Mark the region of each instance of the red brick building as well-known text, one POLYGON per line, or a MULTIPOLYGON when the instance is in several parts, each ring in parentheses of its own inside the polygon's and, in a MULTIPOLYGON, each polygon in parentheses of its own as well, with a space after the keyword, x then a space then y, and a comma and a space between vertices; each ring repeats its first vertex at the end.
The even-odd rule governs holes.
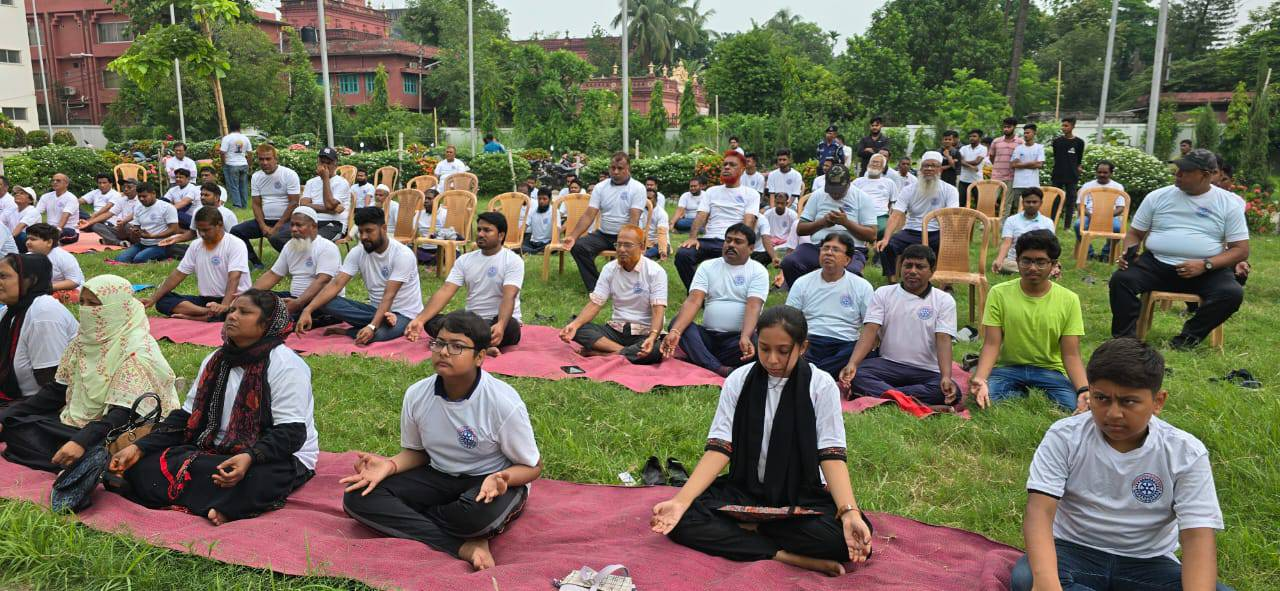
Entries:
MULTIPOLYGON (((671 126, 679 126, 678 120, 680 96, 685 84, 685 80, 680 72, 672 72, 666 76, 659 72, 652 75, 644 75, 637 77, 631 77, 630 107, 641 114, 648 114, 650 100, 657 83, 660 79, 663 84, 662 93, 664 106, 671 126)), ((586 89, 605 89, 621 94, 622 80, 619 76, 590 79, 582 85, 586 89)), ((704 89, 694 78, 694 93, 698 112, 704 115, 709 113, 704 89)))
MULTIPOLYGON (((336 100, 349 107, 366 103, 372 94, 378 65, 382 64, 387 69, 389 102, 414 111, 431 109, 422 103, 419 92, 422 78, 436 61, 437 49, 402 40, 389 38, 334 39, 333 32, 328 31, 328 57, 331 88, 336 100)), ((313 69, 320 71, 319 43, 307 43, 307 49, 312 58, 313 69)))

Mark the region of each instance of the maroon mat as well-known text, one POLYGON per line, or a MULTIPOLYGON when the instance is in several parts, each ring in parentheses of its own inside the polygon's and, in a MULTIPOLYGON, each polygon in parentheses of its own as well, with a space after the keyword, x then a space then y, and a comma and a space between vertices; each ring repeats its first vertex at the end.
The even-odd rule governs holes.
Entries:
MULTIPOLYGON (((582 485, 546 480, 535 482, 525 513, 491 544, 498 567, 474 574, 466 564, 413 541, 383 538, 343 514, 338 479, 350 472, 355 455, 322 453, 315 478, 292 496, 284 509, 214 528, 206 519, 178 512, 146 509, 99 489, 93 506, 79 515, 89 527, 110 532, 128 532, 155 545, 222 561, 296 575, 306 574, 353 578, 381 588, 460 590, 501 590, 552 591, 551 581, 585 564, 597 569, 613 562, 627 565, 639 590, 764 589, 1004 590, 1009 584, 1009 571, 1020 552, 975 533, 930 525, 887 514, 869 514, 876 528, 873 559, 842 577, 830 578, 770 561, 741 563, 710 557, 677 545, 647 529, 652 505, 674 494, 672 487, 628 488, 582 485)), ((52 476, 0 460, 0 496, 46 503, 52 476)))
POLYGON ((98 251, 107 251, 123 249, 123 247, 118 245, 106 245, 99 242, 100 237, 97 233, 80 231, 79 236, 79 241, 61 246, 66 251, 73 254, 79 254, 98 251))

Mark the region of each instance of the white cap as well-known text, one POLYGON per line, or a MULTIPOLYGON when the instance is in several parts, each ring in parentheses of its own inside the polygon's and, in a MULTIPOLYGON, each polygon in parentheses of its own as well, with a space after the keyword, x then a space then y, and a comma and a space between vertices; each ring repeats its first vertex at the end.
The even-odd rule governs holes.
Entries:
POLYGON ((385 192, 390 193, 392 192, 390 188, 386 185, 384 184, 380 184, 375 187, 375 192, 378 191, 387 191, 385 192))
POLYGON ((314 222, 318 223, 318 213, 312 208, 308 206, 298 206, 293 209, 292 215, 303 215, 311 218, 314 222))
POLYGON ((928 151, 923 154, 921 158, 921 162, 930 161, 934 161, 940 163, 944 160, 942 154, 936 151, 928 151))
POLYGON ((36 198, 36 195, 34 191, 31 187, 22 187, 22 191, 26 193, 30 198, 33 202, 36 198))

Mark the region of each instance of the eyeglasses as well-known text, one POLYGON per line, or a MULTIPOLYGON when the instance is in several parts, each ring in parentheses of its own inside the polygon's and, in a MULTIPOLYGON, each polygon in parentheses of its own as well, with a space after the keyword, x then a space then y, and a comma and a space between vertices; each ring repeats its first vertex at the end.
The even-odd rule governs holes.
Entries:
POLYGON ((1020 267, 1043 269, 1047 269, 1056 261, 1049 259, 1033 259, 1021 258, 1017 261, 1020 267))
POLYGON ((637 249, 641 247, 641 245, 637 243, 621 241, 617 241, 615 244, 615 250, 626 250, 637 249))
POLYGON ((465 351, 478 349, 476 347, 455 341, 447 341, 436 338, 430 338, 427 343, 429 350, 435 353, 447 350, 449 355, 460 355, 465 351))
POLYGON ((837 246, 825 246, 820 249, 820 253, 831 253, 844 255, 848 255, 848 253, 843 245, 837 246))

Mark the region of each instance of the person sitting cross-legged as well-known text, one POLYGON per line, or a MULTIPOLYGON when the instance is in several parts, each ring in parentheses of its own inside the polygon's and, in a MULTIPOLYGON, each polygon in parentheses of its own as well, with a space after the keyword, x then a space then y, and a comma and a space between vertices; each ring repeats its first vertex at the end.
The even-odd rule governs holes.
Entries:
POLYGON ((456 311, 442 317, 439 333, 428 341, 435 374, 411 385, 405 393, 400 417, 400 451, 391 458, 360 452, 352 474, 339 481, 346 486, 342 508, 355 520, 383 534, 419 542, 467 562, 477 571, 497 565, 488 542, 521 514, 529 497, 529 484, 541 475, 542 463, 527 409, 516 390, 481 368, 491 343, 489 323, 472 312, 456 311))
POLYGON ((155 187, 146 181, 137 186, 137 203, 134 207, 132 218, 124 229, 122 238, 132 243, 115 257, 116 262, 127 263, 142 263, 170 258, 173 256, 169 247, 159 244, 163 240, 180 232, 177 212, 173 205, 157 198, 155 187))
POLYGON ((161 199, 173 204, 178 213, 180 228, 189 229, 194 218, 193 206, 199 202, 199 188, 191 182, 192 172, 184 168, 180 168, 173 171, 177 182, 170 186, 161 199))
POLYGON ((702 177, 697 177, 689 181, 689 190, 682 194, 677 201, 677 206, 673 216, 671 216, 671 232, 688 232, 691 228, 703 196, 703 189, 706 184, 706 179, 702 177))
POLYGON ((1087 411, 1057 421, 1048 429, 1031 462, 1026 487, 1028 494, 1022 528, 1027 553, 1016 562, 1011 573, 1011 590, 1055 589, 1113 591, 1202 590, 1231 591, 1217 579, 1216 531, 1225 527, 1207 449, 1199 439, 1157 417, 1169 396, 1162 386, 1166 364, 1158 352, 1134 338, 1119 338, 1104 343, 1094 351, 1087 368, 1089 384, 1087 411), (1181 562, 1174 556, 1180 546, 1181 562))
POLYGON ((913 244, 920 244, 927 236, 927 243, 937 252, 941 239, 938 220, 931 220, 928 229, 923 227, 923 219, 927 213, 940 209, 959 207, 959 195, 955 187, 940 180, 942 157, 937 151, 925 152, 921 159, 919 180, 902 188, 897 194, 883 237, 876 243, 883 274, 890 282, 895 282, 897 273, 896 264, 897 254, 913 244))
POLYGON ((0 258, 0 304, 5 305, 0 311, 0 407, 27 396, 35 395, 40 389, 54 380, 65 349, 77 334, 78 323, 66 307, 51 296, 51 265, 47 257, 35 254, 10 254, 0 258))
POLYGON ((70 185, 70 179, 66 174, 56 173, 51 176, 51 190, 40 197, 36 204, 36 210, 44 216, 45 222, 60 229, 60 241, 64 244, 78 242, 79 234, 76 228, 79 218, 79 201, 76 195, 68 190, 70 185))
POLYGON ((345 178, 337 173, 338 153, 333 147, 325 147, 319 151, 316 175, 305 183, 297 205, 307 205, 317 212, 319 220, 318 227, 319 234, 330 241, 344 235, 348 211, 351 206, 351 186, 345 178))
POLYGON ((498 355, 499 348, 517 345, 521 337, 521 308, 519 294, 523 284, 524 272, 524 261, 517 253, 504 247, 507 229, 506 218, 500 212, 484 212, 479 215, 476 228, 476 250, 458 257, 449 275, 439 289, 432 295, 425 308, 409 323, 404 335, 410 341, 416 341, 424 330, 429 337, 438 335, 445 318, 441 313, 459 289, 465 286, 467 293, 465 309, 486 319, 491 327, 489 354, 498 355))
POLYGON ((854 240, 847 234, 834 232, 825 234, 819 246, 820 268, 799 278, 792 287, 785 303, 802 311, 811 327, 805 354, 806 360, 834 377, 844 368, 859 341, 859 335, 873 292, 871 284, 858 275, 848 271, 847 266, 855 251, 854 240))
POLYGON ((995 285, 990 289, 983 318, 983 343, 978 364, 970 379, 970 392, 980 407, 1009 398, 1027 395, 1029 387, 1043 390, 1050 399, 1069 413, 1080 408, 1088 388, 1080 352, 1080 342, 1084 329, 1079 298, 1074 292, 1050 280, 1050 274, 1061 252, 1056 236, 1048 230, 1037 230, 1021 235, 1016 244, 1020 279, 995 285))
POLYGON ((797 236, 812 236, 811 240, 804 240, 783 261, 781 266, 788 286, 793 286, 801 277, 821 267, 818 245, 826 242, 825 238, 834 233, 846 235, 854 245, 846 269, 856 275, 861 275, 867 256, 866 242, 875 241, 877 216, 874 201, 860 190, 851 186, 848 168, 836 164, 826 175, 827 182, 823 190, 811 194, 796 226, 797 236))
POLYGON ((936 254, 924 244, 917 244, 907 248, 900 257, 901 280, 899 284, 883 286, 875 291, 865 316, 861 336, 846 366, 840 373, 840 379, 854 395, 883 396, 887 391, 894 390, 932 406, 952 406, 958 399, 959 389, 952 377, 952 340, 956 332, 956 303, 949 293, 931 286, 930 281, 936 266, 936 254), (869 356, 879 340, 879 356, 869 356))
POLYGON ((326 328, 326 334, 346 334, 359 345, 390 340, 403 335, 411 320, 421 312, 423 307, 417 261, 409 247, 390 238, 387 233, 383 210, 375 207, 365 207, 355 210, 355 223, 358 229, 361 248, 351 248, 337 275, 303 309, 297 322, 297 331, 302 335, 316 325, 316 317, 322 313, 346 323, 352 328, 334 327, 326 328), (363 278, 369 299, 368 303, 357 302, 340 295, 355 275, 363 278))
POLYGON ((122 245, 123 237, 127 234, 123 229, 133 217, 138 206, 137 195, 137 187, 138 181, 134 179, 121 179, 121 192, 110 191, 109 200, 91 214, 86 215, 78 224, 79 230, 97 233, 100 243, 108 245, 122 245))
POLYGON ((145 306, 155 305, 157 311, 164 315, 195 320, 220 320, 237 296, 251 288, 247 249, 243 241, 225 231, 220 213, 214 208, 205 208, 198 212, 193 224, 200 239, 189 247, 177 267, 154 292, 152 296, 141 300, 145 306), (171 293, 192 273, 196 274, 198 294, 193 296, 171 293))
POLYGON ((86 281, 78 260, 59 245, 60 231, 52 225, 38 222, 27 229, 27 246, 28 252, 47 256, 52 266, 51 283, 53 297, 66 304, 79 302, 80 287, 86 281))
MULTIPOLYGON (((1022 234, 1036 230, 1056 231, 1054 221, 1040 212, 1043 201, 1043 191, 1038 187, 1030 187, 1022 190, 1020 197, 1022 208, 1021 213, 1016 213, 1005 218, 1001 228, 1002 240, 997 255, 993 261, 991 271, 998 274, 1012 274, 1018 272, 1018 264, 1013 246, 1022 234)), ((1059 269, 1055 266, 1055 274, 1059 269)))
POLYGON ((659 362, 661 355, 657 341, 663 326, 668 292, 666 272, 660 264, 642 255, 644 233, 638 226, 626 225, 620 230, 616 244, 618 258, 606 264, 589 301, 578 315, 560 331, 560 338, 566 343, 575 342, 582 346, 581 355, 602 355, 621 354, 633 363, 646 364, 659 362), (611 298, 613 302, 612 319, 603 325, 591 322, 611 298))
MULTIPOLYGON (((298 206, 293 212, 290 225, 292 238, 270 269, 258 278, 254 284, 254 289, 271 290, 286 276, 290 281, 289 292, 275 292, 284 302, 292 318, 299 317, 303 309, 338 275, 342 261, 338 246, 318 233, 318 214, 309 206, 298 206)), ((320 327, 338 323, 338 319, 315 312, 312 319, 313 326, 320 327)), ((345 297, 345 289, 337 295, 345 297)))
POLYGON ((846 438, 838 388, 831 377, 803 359, 807 335, 806 319, 800 311, 786 305, 770 308, 760 315, 759 351, 755 361, 733 371, 725 381, 703 454, 689 479, 672 498, 652 507, 651 530, 696 551, 737 561, 773 560, 836 577, 845 574, 844 562, 862 563, 872 557, 872 525, 859 509, 852 491, 846 457, 846 438), (750 519, 721 511, 727 505, 803 508, 812 513, 757 523, 750 519), (728 475, 718 476, 727 467, 728 475))
POLYGON ((122 477, 129 486, 122 492, 133 501, 150 508, 175 508, 206 518, 216 526, 233 520, 249 518, 282 506, 288 496, 312 477, 319 453, 310 370, 306 363, 283 343, 291 323, 283 302, 271 292, 251 289, 235 299, 229 308, 223 328, 224 344, 204 358, 182 408, 171 411, 157 428, 113 456, 107 470, 122 477))
POLYGON ((751 228, 755 227, 760 201, 759 193, 748 187, 741 186, 740 182, 746 159, 738 152, 730 150, 725 153, 721 173, 722 184, 706 189, 699 203, 697 215, 692 224, 689 237, 680 247, 675 256, 675 265, 683 283, 690 288, 695 272, 702 262, 720 257, 727 229, 737 223, 744 223, 751 228))
MULTIPOLYGON (((258 170, 252 174, 251 188, 253 219, 240 223, 229 231, 247 244, 258 238, 266 237, 273 248, 280 251, 289 238, 289 221, 293 208, 297 206, 301 192, 299 176, 294 170, 280 164, 276 148, 268 143, 261 143, 255 150, 258 170)), ((251 249, 249 253, 251 264, 256 268, 261 268, 262 264, 256 252, 251 249)))
POLYGON ((759 314, 768 295, 769 283, 768 270, 749 257, 756 238, 754 230, 746 224, 738 223, 726 229, 722 257, 699 265, 681 309, 671 323, 661 347, 664 358, 671 358, 678 347, 684 351, 690 362, 725 376, 752 358, 755 351, 753 338, 759 314), (702 326, 692 322, 705 304, 702 326))

